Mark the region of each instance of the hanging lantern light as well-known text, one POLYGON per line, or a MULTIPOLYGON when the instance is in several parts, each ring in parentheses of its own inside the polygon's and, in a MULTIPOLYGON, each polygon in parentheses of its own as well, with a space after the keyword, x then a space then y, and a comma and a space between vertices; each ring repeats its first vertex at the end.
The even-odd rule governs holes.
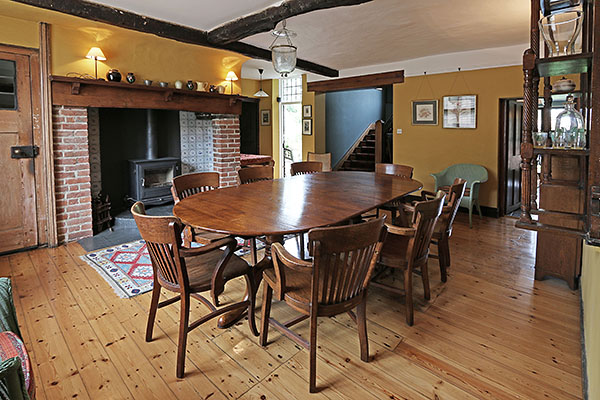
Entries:
POLYGON ((262 88, 262 79, 263 69, 258 69, 258 70, 260 77, 260 89, 254 95, 254 97, 269 97, 269 96, 262 88))
POLYGON ((296 68, 297 54, 297 48, 292 44, 291 37, 295 37, 296 33, 287 29, 286 25, 285 19, 282 23, 282 28, 278 30, 276 29, 271 32, 275 37, 270 49, 272 53, 272 61, 275 71, 281 74, 282 77, 286 77, 296 68))

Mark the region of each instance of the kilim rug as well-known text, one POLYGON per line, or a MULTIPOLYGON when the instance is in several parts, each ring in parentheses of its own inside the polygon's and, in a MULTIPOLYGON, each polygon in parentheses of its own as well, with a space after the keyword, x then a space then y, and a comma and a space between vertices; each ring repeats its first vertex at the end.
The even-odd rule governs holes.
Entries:
MULTIPOLYGON (((79 257, 98 272, 107 282, 113 289, 118 296, 122 298, 130 298, 149 291, 153 288, 153 271, 149 255, 144 240, 139 240, 95 251, 79 257)), ((246 246, 243 240, 238 239, 238 244, 242 247, 236 251, 235 255, 244 256, 250 252, 250 248, 246 246)), ((257 239, 257 249, 262 249, 266 245, 259 239, 257 239)))

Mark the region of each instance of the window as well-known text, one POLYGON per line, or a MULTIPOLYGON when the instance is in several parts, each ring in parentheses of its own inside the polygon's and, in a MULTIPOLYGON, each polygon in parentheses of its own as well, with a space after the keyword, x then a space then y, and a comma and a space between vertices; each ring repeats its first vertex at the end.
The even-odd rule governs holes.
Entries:
POLYGON ((16 82, 16 63, 11 60, 0 60, 0 109, 8 109, 12 110, 17 109, 16 82))
POLYGON ((294 78, 280 79, 280 88, 281 102, 284 103, 302 102, 302 78, 300 77, 294 78))

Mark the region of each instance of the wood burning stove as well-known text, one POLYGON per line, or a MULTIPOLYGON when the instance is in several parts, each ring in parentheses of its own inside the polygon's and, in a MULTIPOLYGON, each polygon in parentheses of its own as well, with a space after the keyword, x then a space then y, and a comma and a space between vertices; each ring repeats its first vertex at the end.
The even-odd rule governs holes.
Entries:
POLYGON ((153 205, 164 204, 172 201, 171 192, 172 178, 180 174, 180 160, 176 158, 167 157, 169 158, 133 160, 129 160, 130 190, 130 200, 135 201, 141 201, 147 204, 153 205))

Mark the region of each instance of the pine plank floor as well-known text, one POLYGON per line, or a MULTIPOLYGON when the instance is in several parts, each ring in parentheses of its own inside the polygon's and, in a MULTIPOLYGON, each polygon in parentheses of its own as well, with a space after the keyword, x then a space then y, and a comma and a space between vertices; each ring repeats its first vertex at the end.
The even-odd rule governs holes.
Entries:
MULTIPOLYGON (((540 282, 533 280, 535 233, 514 228, 515 218, 474 220, 474 228, 469 230, 466 215, 459 214, 451 243, 452 263, 447 284, 441 284, 436 260, 430 260, 432 301, 423 301, 420 279, 415 279, 415 326, 406 326, 403 300, 372 288, 369 294, 368 322, 371 362, 360 362, 358 336, 352 320, 346 315, 321 320, 318 332, 317 394, 308 394, 308 353, 272 329, 269 334, 270 345, 264 350, 250 334, 246 320, 227 330, 218 329, 212 321, 189 333, 185 379, 175 378, 176 347, 178 328, 178 303, 159 310, 152 343, 143 341, 150 293, 131 299, 120 299, 97 273, 78 258, 85 252, 77 243, 0 257, 0 275, 12 277, 17 313, 26 344, 32 356, 38 399, 306 399, 582 399, 579 306, 579 291, 570 291, 564 282, 551 279, 540 282)), ((225 299, 236 299, 243 295, 243 281, 228 283, 225 299)), ((274 303, 271 315, 280 319, 293 315, 284 304, 274 303)), ((205 312, 200 303, 193 305, 191 321, 205 312)), ((308 334, 308 320, 296 326, 297 332, 308 334)))

